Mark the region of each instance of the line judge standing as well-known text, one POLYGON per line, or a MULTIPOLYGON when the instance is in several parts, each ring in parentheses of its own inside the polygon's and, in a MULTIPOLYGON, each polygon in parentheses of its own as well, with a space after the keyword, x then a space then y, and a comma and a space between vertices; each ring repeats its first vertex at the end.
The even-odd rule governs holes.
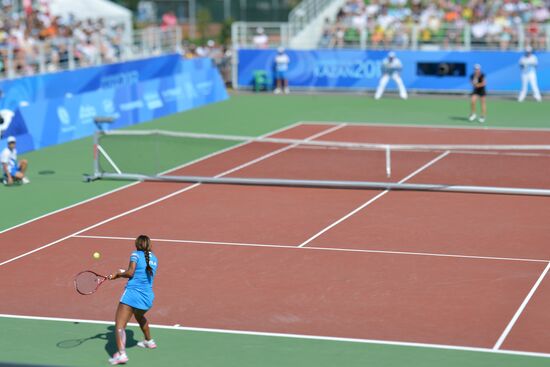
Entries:
POLYGON ((534 98, 539 102, 542 100, 537 80, 536 69, 538 65, 538 58, 534 55, 531 47, 527 47, 524 55, 520 59, 519 63, 521 70, 521 74, 522 88, 518 97, 518 102, 523 102, 527 95, 528 87, 530 84, 532 89, 534 98))
POLYGON ((389 81, 390 78, 394 80, 399 90, 399 94, 402 99, 407 99, 408 97, 406 89, 400 76, 400 73, 402 69, 402 65, 401 61, 397 58, 395 52, 391 51, 393 52, 389 52, 387 58, 384 59, 382 65, 382 72, 383 74, 379 82, 375 95, 375 99, 377 100, 381 98, 389 81))

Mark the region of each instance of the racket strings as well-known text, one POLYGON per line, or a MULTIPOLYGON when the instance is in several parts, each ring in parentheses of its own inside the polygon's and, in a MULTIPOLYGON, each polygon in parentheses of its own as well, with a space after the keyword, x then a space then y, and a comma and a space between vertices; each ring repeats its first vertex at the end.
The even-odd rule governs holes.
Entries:
POLYGON ((89 294, 93 293, 102 282, 102 278, 99 276, 91 272, 84 272, 77 275, 75 279, 75 285, 78 292, 82 294, 89 294))

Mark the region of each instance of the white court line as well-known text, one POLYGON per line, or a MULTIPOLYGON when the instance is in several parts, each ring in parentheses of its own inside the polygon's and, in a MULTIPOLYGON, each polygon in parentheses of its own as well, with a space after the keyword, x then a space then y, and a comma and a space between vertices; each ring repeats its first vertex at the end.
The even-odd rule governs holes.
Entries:
POLYGON ((523 312, 532 297, 542 282, 544 278, 550 269, 550 263, 549 263, 539 277, 514 315, 497 341, 493 348, 495 350, 499 350, 515 324, 523 312))
POLYGON ((550 132, 550 128, 528 128, 510 127, 488 126, 475 126, 447 125, 438 125, 406 123, 396 123, 390 122, 386 123, 380 122, 362 122, 340 121, 306 121, 300 121, 301 124, 308 125, 331 125, 343 123, 352 126, 363 126, 367 127, 371 126, 376 127, 388 127, 395 128, 404 127, 421 128, 459 130, 486 131, 486 130, 509 131, 514 131, 535 132, 539 131, 544 132, 550 132))
MULTIPOLYGON (((496 350, 489 348, 423 343, 369 339, 351 338, 285 333, 265 332, 241 330, 223 329, 192 327, 185 327, 173 325, 150 324, 151 328, 184 331, 214 333, 236 335, 246 335, 266 337, 286 338, 338 342, 356 343, 418 348, 450 350, 508 355, 513 355, 531 357, 550 358, 550 353, 543 353, 509 350, 496 350)), ((21 319, 27 320, 48 321, 108 325, 114 325, 113 321, 78 319, 47 317, 1 314, 0 314, 0 318, 21 319)), ((131 326, 137 327, 138 323, 127 323, 131 326)))
POLYGON ((138 184, 142 182, 133 182, 123 186, 107 192, 97 195, 85 200, 55 210, 34 218, 13 226, 0 231, 0 235, 15 229, 31 223, 47 217, 73 208, 104 197, 138 184))
MULTIPOLYGON (((452 150, 452 155, 478 155, 506 157, 510 156, 519 157, 541 157, 546 158, 550 157, 550 153, 533 153, 524 150, 514 151, 510 151, 478 150, 473 149, 471 150, 452 150)), ((298 150, 305 150, 332 151, 343 150, 339 147, 327 145, 325 146, 313 146, 306 145, 294 148, 298 150)), ((380 152, 382 149, 375 149, 356 147, 347 147, 343 149, 346 151, 359 152, 380 152)), ((425 149, 416 149, 413 151, 407 151, 414 153, 420 152, 425 153, 440 152, 444 149, 430 149, 428 144, 425 149)), ((397 152, 405 152, 404 150, 396 149, 397 152)), ((390 143, 389 147, 391 147, 390 143)))
MULTIPOLYGON (((215 176, 213 177, 221 177, 235 172, 241 169, 252 165, 259 162, 288 150, 292 149, 298 146, 301 143, 293 143, 295 144, 288 145, 260 157, 251 161, 229 170, 225 172, 221 175, 215 176)), ((340 124, 326 130, 324 130, 305 139, 302 141, 308 141, 313 140, 322 136, 328 134, 345 126, 345 124, 340 124)))
MULTIPOLYGON (((143 182, 136 181, 115 189, 95 196, 90 198, 50 212, 16 225, 0 231, 0 235, 9 231, 47 217, 73 208, 98 199, 125 189, 143 182)), ((160 173, 162 175, 200 162, 224 153, 242 146, 248 144, 248 142, 244 142, 209 154, 176 167, 160 173)), ((292 124, 262 135, 258 137, 260 138, 290 130, 303 124, 300 122, 296 122, 292 124)))
POLYGON ((3 266, 14 261, 42 250, 64 241, 74 236, 82 233, 107 223, 150 206, 168 199, 181 193, 192 189, 200 185, 198 184, 194 184, 192 185, 176 191, 152 201, 119 214, 111 217, 92 225, 66 236, 42 246, 7 260, 0 263, 0 266, 3 266))
MULTIPOLYGON (((312 246, 304 247, 300 247, 293 245, 283 245, 267 244, 249 243, 235 242, 213 241, 190 240, 172 239, 166 239, 152 238, 152 242, 181 243, 189 244, 210 245, 235 246, 244 247, 276 248, 306 250, 329 251, 360 253, 388 254, 403 255, 442 257, 487 260, 528 262, 545 263, 550 263, 550 260, 534 259, 484 256, 453 254, 401 251, 367 249, 358 249, 338 247, 316 247, 312 246)), ((84 235, 77 235, 72 237, 75 238, 111 240, 133 241, 136 239, 132 237, 108 236, 84 235)))
POLYGON ((101 145, 97 144, 97 148, 98 150, 108 162, 111 166, 111 167, 115 169, 115 171, 119 174, 123 173, 122 172, 116 164, 107 153, 103 148, 101 145))
MULTIPOLYGON (((26 256, 50 247, 67 239, 80 234, 117 219, 145 208, 166 200, 179 194, 192 189, 201 185, 199 182, 190 186, 184 188, 132 209, 111 217, 92 225, 71 234, 62 238, 17 256, 0 263, 0 267, 26 256)), ((230 173, 235 172, 235 170, 243 168, 267 158, 272 157, 274 152, 271 152, 253 160, 223 172, 213 177, 221 177, 230 173)), ((346 125, 338 125, 311 136, 307 139, 314 139, 325 134, 322 133, 329 133, 346 125)), ((279 153, 292 148, 294 145, 289 145, 275 151, 279 153)))
MULTIPOLYGON (((390 190, 385 190, 363 204, 352 211, 331 224, 315 234, 299 245, 298 247, 303 247, 323 234, 333 228, 340 223, 344 221, 355 214, 371 204, 388 193, 390 190)), ((397 183, 403 183, 437 162, 447 156, 451 152, 446 151, 430 161, 401 180, 397 183)))

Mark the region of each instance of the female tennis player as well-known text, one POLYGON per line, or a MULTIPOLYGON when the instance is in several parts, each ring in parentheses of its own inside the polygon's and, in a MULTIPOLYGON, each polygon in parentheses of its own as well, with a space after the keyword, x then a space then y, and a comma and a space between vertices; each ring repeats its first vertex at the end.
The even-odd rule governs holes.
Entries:
POLYGON ((470 78, 473 88, 471 95, 471 114, 468 121, 473 121, 477 118, 476 111, 477 99, 479 98, 481 102, 481 114, 478 120, 481 123, 485 122, 487 112, 486 103, 486 80, 485 75, 482 73, 480 64, 476 64, 474 67, 474 72, 470 78))
POLYGON ((145 340, 138 343, 138 346, 144 348, 156 348, 156 343, 151 337, 148 321, 145 317, 145 313, 151 308, 154 299, 153 282, 158 265, 156 256, 151 251, 151 242, 149 236, 141 235, 135 239, 135 246, 137 251, 132 252, 127 270, 121 269, 107 277, 111 280, 122 278, 128 278, 127 284, 118 306, 115 318, 115 334, 118 350, 108 362, 112 365, 123 364, 129 361, 125 351, 126 336, 125 331, 128 322, 133 314, 144 335, 145 340))

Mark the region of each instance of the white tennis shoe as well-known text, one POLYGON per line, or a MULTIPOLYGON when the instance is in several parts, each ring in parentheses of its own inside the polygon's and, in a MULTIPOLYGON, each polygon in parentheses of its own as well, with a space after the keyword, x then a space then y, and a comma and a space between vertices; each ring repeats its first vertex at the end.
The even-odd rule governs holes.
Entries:
POLYGON ((148 341, 146 340, 138 342, 137 345, 138 347, 143 348, 153 349, 157 348, 157 346, 154 340, 155 339, 152 339, 148 341))
POLYGON ((470 122, 474 121, 477 117, 477 115, 475 114, 471 114, 469 118, 469 119, 470 122))
POLYGON ((112 365, 124 364, 128 362, 129 359, 128 358, 125 352, 121 353, 120 352, 116 352, 113 356, 113 357, 109 359, 109 363, 112 365))

